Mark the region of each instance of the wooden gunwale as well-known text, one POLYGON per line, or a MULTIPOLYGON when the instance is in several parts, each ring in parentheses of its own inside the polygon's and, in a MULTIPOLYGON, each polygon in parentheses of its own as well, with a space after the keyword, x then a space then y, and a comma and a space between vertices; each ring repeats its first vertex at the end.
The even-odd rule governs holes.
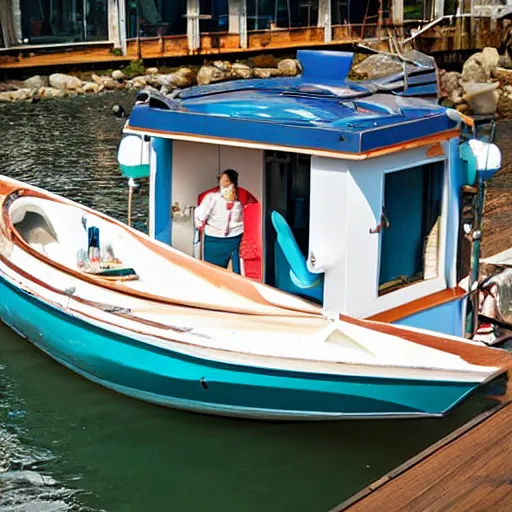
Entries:
POLYGON ((459 287, 448 288, 413 301, 367 317, 367 320, 390 323, 406 318, 415 314, 449 302, 460 300, 467 294, 466 291, 459 287))
MULTIPOLYGON (((149 300, 160 303, 173 304, 198 308, 253 315, 258 316, 262 314, 240 308, 223 307, 218 309, 207 304, 169 299, 169 298, 125 287, 114 282, 106 281, 99 277, 69 268, 41 254, 24 241, 12 224, 6 204, 7 199, 14 193, 18 193, 24 197, 35 197, 73 206, 98 217, 121 228, 146 247, 150 248, 154 253, 168 259, 168 252, 156 243, 152 243, 135 230, 101 213, 56 196, 45 194, 33 189, 14 186, 6 192, 10 195, 4 197, 1 204, 5 235, 11 242, 40 261, 62 272, 89 283, 131 296, 149 300)), ((310 313, 288 306, 277 306, 266 300, 243 277, 229 274, 228 276, 223 275, 223 271, 212 265, 203 263, 199 266, 193 261, 191 266, 189 258, 176 252, 175 256, 185 268, 193 267, 193 272, 210 283, 214 277, 219 288, 223 287, 233 291, 233 285, 231 281, 236 280, 237 288, 235 292, 243 295, 247 298, 262 306, 277 309, 273 312, 269 311, 264 314, 270 316, 297 316, 302 317, 321 316, 321 311, 318 306, 318 313, 313 312, 315 307, 309 304, 305 304, 305 308, 310 308, 310 313)), ((10 262, 4 261, 8 266, 15 266, 10 262)))

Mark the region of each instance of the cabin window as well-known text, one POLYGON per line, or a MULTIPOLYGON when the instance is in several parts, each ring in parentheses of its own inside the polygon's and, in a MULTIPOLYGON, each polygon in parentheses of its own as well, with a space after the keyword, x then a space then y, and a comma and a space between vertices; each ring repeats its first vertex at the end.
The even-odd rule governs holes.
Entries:
POLYGON ((439 261, 439 234, 441 222, 441 209, 443 182, 443 161, 384 174, 384 213, 389 222, 388 227, 383 227, 381 234, 381 247, 379 279, 379 295, 385 294, 413 283, 437 277, 439 261))

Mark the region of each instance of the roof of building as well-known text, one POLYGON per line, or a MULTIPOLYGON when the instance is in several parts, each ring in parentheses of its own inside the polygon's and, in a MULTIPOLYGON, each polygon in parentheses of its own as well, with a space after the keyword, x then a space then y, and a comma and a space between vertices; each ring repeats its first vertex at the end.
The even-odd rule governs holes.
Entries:
POLYGON ((300 77, 245 80, 188 88, 168 97, 155 93, 143 93, 141 97, 145 102, 134 107, 129 122, 129 128, 184 137, 198 137, 299 148, 359 154, 429 136, 453 128, 456 124, 446 116, 446 110, 436 103, 437 84, 435 70, 431 67, 419 68, 406 64, 406 77, 401 73, 378 80, 358 82, 351 81, 347 78, 353 58, 352 52, 312 51, 298 51, 298 58, 305 69, 300 77))

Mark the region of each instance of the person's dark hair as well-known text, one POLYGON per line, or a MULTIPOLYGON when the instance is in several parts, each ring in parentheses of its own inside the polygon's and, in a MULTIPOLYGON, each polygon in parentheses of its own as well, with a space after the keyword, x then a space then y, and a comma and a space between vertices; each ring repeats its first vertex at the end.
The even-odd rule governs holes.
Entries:
POLYGON ((222 172, 220 176, 224 175, 225 174, 229 179, 236 189, 238 188, 238 179, 239 175, 238 172, 232 169, 227 169, 222 172))

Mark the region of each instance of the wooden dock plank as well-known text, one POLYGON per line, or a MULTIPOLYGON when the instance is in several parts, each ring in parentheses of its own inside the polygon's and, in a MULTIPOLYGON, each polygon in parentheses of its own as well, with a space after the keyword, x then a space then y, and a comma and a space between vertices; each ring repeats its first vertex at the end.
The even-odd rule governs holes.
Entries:
POLYGON ((394 511, 420 512, 461 511, 487 511, 512 510, 512 402, 497 407, 493 412, 484 413, 481 420, 476 420, 439 443, 435 449, 420 455, 408 465, 404 465, 400 471, 393 472, 355 497, 337 507, 335 511, 347 510, 351 512, 394 511))

